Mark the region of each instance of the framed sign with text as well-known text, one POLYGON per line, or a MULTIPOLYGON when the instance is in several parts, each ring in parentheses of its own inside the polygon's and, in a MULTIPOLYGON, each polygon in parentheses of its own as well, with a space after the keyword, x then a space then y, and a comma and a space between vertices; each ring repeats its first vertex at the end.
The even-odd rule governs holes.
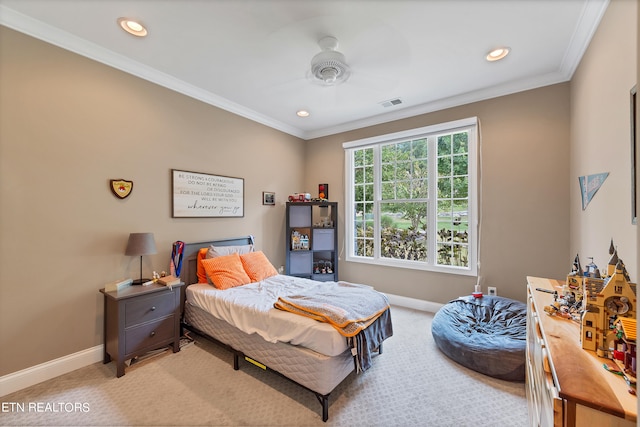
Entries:
POLYGON ((172 217, 176 218, 185 217, 244 217, 244 179, 238 178, 172 169, 172 217))

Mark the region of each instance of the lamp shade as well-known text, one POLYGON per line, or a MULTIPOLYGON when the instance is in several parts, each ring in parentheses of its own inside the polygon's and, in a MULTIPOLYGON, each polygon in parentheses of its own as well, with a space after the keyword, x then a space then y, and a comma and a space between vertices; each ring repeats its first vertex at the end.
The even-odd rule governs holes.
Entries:
POLYGON ((125 253, 125 255, 130 256, 139 256, 155 254, 157 253, 155 242, 154 238, 153 233, 130 233, 125 253))

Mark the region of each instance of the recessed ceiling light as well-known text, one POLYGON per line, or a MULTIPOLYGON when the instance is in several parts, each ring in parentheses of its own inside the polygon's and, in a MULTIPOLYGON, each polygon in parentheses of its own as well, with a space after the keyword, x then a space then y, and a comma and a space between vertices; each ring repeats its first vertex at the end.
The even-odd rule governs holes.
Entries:
POLYGON ((510 48, 506 47, 501 47, 493 50, 488 53, 486 57, 486 60, 491 62, 496 61, 502 59, 508 55, 510 51, 510 48))
POLYGON ((122 17, 118 19, 119 26, 127 32, 135 36, 142 37, 147 36, 147 30, 144 25, 137 21, 129 18, 122 17))
POLYGON ((296 115, 300 117, 308 117, 310 115, 309 111, 305 110, 300 110, 296 112, 296 115))

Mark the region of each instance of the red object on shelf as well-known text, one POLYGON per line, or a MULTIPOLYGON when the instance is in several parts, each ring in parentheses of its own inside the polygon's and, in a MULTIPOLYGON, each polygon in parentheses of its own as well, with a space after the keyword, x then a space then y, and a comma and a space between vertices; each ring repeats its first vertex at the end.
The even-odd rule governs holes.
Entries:
POLYGON ((288 196, 288 201, 291 202, 306 202, 311 200, 311 197, 309 193, 295 193, 293 194, 288 196))
POLYGON ((328 184, 319 184, 318 187, 318 196, 321 200, 322 199, 328 200, 328 184))

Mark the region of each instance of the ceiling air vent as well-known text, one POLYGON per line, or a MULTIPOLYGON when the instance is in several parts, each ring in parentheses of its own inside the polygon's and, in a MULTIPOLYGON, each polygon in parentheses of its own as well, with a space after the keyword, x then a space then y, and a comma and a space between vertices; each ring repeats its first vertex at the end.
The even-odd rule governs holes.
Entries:
POLYGON ((387 100, 380 103, 385 108, 394 106, 398 105, 402 103, 402 100, 399 98, 394 98, 396 99, 387 100))

